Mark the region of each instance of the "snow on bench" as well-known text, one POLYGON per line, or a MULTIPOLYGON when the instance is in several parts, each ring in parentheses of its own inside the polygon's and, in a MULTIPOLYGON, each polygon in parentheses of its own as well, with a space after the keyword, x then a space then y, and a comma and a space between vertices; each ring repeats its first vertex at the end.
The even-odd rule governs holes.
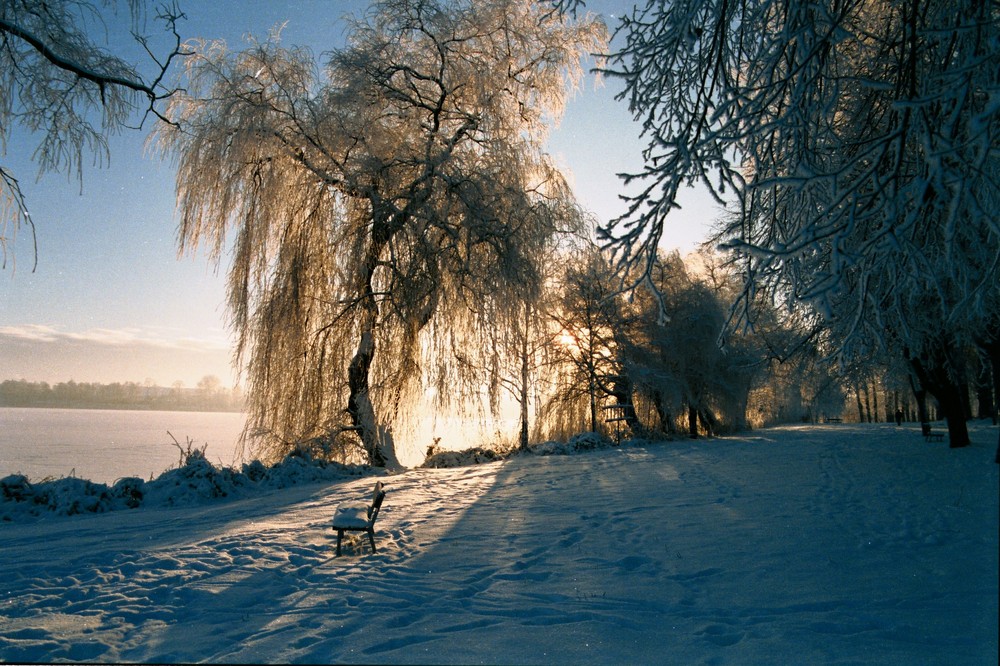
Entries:
POLYGON ((374 536, 374 526, 386 493, 383 489, 383 483, 379 481, 375 483, 371 505, 356 503, 341 503, 336 509, 333 517, 332 528, 337 531, 337 538, 336 555, 341 556, 341 544, 343 536, 346 531, 358 531, 367 532, 373 553, 376 552, 374 536))

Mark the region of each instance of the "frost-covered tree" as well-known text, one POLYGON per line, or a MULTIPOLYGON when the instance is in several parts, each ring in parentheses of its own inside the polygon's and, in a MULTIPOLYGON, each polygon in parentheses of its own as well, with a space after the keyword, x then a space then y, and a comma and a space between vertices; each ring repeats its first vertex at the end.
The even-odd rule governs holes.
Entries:
MULTIPOLYGON (((624 98, 649 137, 644 170, 627 178, 644 184, 625 215, 604 228, 604 240, 618 249, 620 265, 650 264, 679 189, 700 182, 722 202, 735 201, 738 212, 721 236, 742 259, 747 280, 743 301, 747 315, 756 290, 766 290, 778 298, 807 303, 823 315, 842 354, 862 358, 881 345, 905 348, 941 401, 953 401, 953 357, 968 341, 995 329, 1000 273, 1000 228, 995 212, 1000 204, 1000 31, 1000 10, 992 0, 745 0, 675 0, 669 3, 650 0, 624 19, 618 31, 625 44, 611 57, 608 71, 625 83, 624 98)), ((964 422, 948 410, 951 446, 968 444, 964 422)))
POLYGON ((733 334, 725 346, 720 343, 731 291, 729 283, 714 284, 707 273, 698 272, 706 266, 705 259, 689 267, 676 251, 668 254, 661 253, 650 269, 650 286, 657 291, 659 299, 647 288, 638 289, 634 298, 641 315, 628 346, 628 371, 657 412, 661 424, 669 433, 681 413, 687 416, 689 435, 697 436, 700 422, 705 433, 713 433, 725 429, 741 430, 746 427, 747 399, 753 380, 767 360, 757 344, 748 344, 749 336, 733 334), (668 322, 660 321, 659 310, 662 305, 671 314, 668 322))
POLYGON ((606 260, 594 246, 588 245, 563 258, 562 274, 556 279, 557 303, 549 314, 556 332, 553 348, 554 362, 560 366, 560 380, 549 400, 549 412, 575 411, 575 405, 586 403, 586 428, 597 433, 602 426, 601 409, 605 400, 614 394, 614 383, 625 374, 619 344, 624 326, 620 300, 613 283, 613 276, 606 260))
MULTIPOLYGON (((565 359, 563 344, 567 338, 561 327, 552 324, 558 316, 560 295, 555 283, 562 277, 558 271, 568 252, 568 247, 552 245, 540 260, 543 271, 543 283, 533 290, 522 292, 520 307, 509 311, 515 318, 507 326, 497 327, 498 343, 503 354, 494 354, 494 358, 507 358, 509 370, 490 373, 496 380, 496 385, 505 389, 519 407, 519 425, 518 448, 527 450, 532 431, 538 436, 546 430, 548 425, 538 419, 543 393, 548 392, 559 382, 554 380, 553 366, 565 359), (536 417, 533 425, 531 419, 533 411, 536 417)), ((568 234, 592 230, 594 224, 574 208, 564 212, 562 217, 574 225, 563 230, 568 234)))
MULTIPOLYGON (((77 0, 0 0, 0 156, 4 156, 12 131, 22 131, 39 142, 32 155, 40 173, 57 172, 75 176, 82 182, 83 157, 93 153, 95 162, 102 163, 108 160, 107 135, 126 126, 137 111, 162 117, 157 104, 172 93, 162 83, 172 60, 182 52, 175 24, 183 16, 177 7, 161 7, 156 17, 167 31, 168 46, 162 50, 139 32, 146 19, 143 0, 89 2, 77 0), (126 5, 122 13, 129 15, 132 35, 148 57, 148 62, 135 64, 127 58, 125 46, 107 37, 116 26, 118 4, 126 5)), ((0 164, 0 266, 5 266, 9 247, 23 224, 34 234, 34 225, 17 174, 0 164)))
POLYGON ((347 46, 331 53, 321 71, 307 50, 281 48, 276 38, 233 52, 220 43, 202 43, 189 60, 187 94, 174 98, 170 108, 181 126, 163 131, 165 148, 177 157, 182 249, 208 244, 218 257, 231 241, 233 255, 228 286, 231 321, 248 380, 248 433, 267 431, 273 444, 352 430, 359 435, 367 461, 381 465, 394 456, 390 430, 406 410, 415 379, 441 383, 475 364, 455 363, 457 351, 485 349, 492 327, 513 319, 495 314, 522 301, 516 297, 539 280, 535 253, 560 226, 551 209, 567 205, 571 193, 542 150, 547 128, 561 114, 568 89, 579 79, 581 58, 601 45, 604 25, 591 20, 572 21, 530 0, 383 0, 351 26, 347 46))
POLYGON ((558 385, 558 371, 553 371, 559 359, 558 349, 559 329, 551 325, 551 314, 558 306, 559 295, 555 286, 569 246, 585 232, 593 231, 593 222, 571 199, 567 199, 561 207, 551 200, 533 212, 551 216, 545 227, 556 231, 548 235, 547 242, 533 246, 531 260, 538 271, 537 280, 513 286, 504 292, 504 299, 486 299, 479 307, 490 309, 475 318, 481 328, 473 335, 478 341, 476 345, 460 344, 452 337, 443 340, 440 348, 428 347, 424 365, 428 370, 427 384, 445 398, 438 405, 453 414, 463 412, 466 418, 496 421, 495 417, 503 412, 505 401, 511 400, 517 405, 519 413, 518 447, 525 449, 532 437, 545 436, 552 424, 539 418, 540 405, 553 385, 558 385), (467 413, 471 396, 479 396, 480 402, 489 407, 489 413, 467 413), (443 356, 453 359, 448 363, 435 363, 433 358, 443 356))

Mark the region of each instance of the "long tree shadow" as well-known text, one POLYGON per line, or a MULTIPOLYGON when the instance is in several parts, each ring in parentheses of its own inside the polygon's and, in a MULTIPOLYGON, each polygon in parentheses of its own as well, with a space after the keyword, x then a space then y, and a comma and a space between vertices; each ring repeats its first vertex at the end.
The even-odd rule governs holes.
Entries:
MULTIPOLYGON (((608 658, 635 663, 659 662, 676 642, 765 658, 773 644, 758 638, 773 631, 808 640, 817 631, 867 632, 860 651, 898 641, 891 627, 910 621, 905 600, 927 594, 918 576, 898 586, 900 562, 890 552, 863 550, 845 539, 846 530, 867 529, 896 539, 897 524, 913 510, 902 498, 884 498, 886 516, 873 523, 865 499, 884 490, 868 484, 873 463, 886 469, 875 478, 890 478, 891 470, 916 456, 910 431, 837 426, 777 430, 767 442, 744 438, 626 447, 567 456, 527 456, 458 471, 416 470, 390 481, 379 536, 380 552, 332 561, 323 567, 337 584, 316 590, 337 618, 327 639, 314 634, 300 652, 302 661, 408 662, 444 660, 459 663, 601 662, 608 658), (846 490, 859 501, 842 503, 844 526, 831 525, 831 507, 821 493, 846 490), (842 576, 836 589, 827 584, 829 562, 849 561, 859 572, 842 576), (892 619, 884 626, 857 622, 857 616, 873 609, 892 619), (755 575, 752 598, 744 592, 746 575, 755 575), (861 436, 870 453, 855 454, 861 436), (830 433, 847 438, 831 446, 830 433), (847 481, 830 477, 830 473, 848 473, 847 481), (865 571, 881 572, 878 584, 865 571)), ((893 644, 899 657, 917 654, 904 641, 893 644)), ((931 519, 913 533, 937 529, 931 519)))
POLYGON ((336 657, 344 637, 363 632, 371 620, 358 610, 370 602, 369 591, 361 581, 379 581, 391 537, 383 540, 380 552, 372 554, 366 540, 345 539, 343 557, 334 556, 336 536, 330 525, 334 506, 343 499, 360 499, 370 488, 372 477, 352 481, 333 494, 328 491, 299 501, 291 500, 282 512, 264 512, 252 531, 223 533, 198 544, 198 552, 176 554, 191 559, 194 566, 204 565, 205 575, 186 579, 172 595, 163 631, 152 630, 142 645, 121 655, 127 660, 169 662, 212 661, 250 663, 290 661, 358 661, 347 657, 336 657))
POLYGON ((356 478, 341 482, 304 485, 247 498, 215 502, 200 506, 122 511, 93 516, 77 516, 4 527, 4 556, 0 564, 0 597, 17 601, 3 607, 1 622, 32 638, 11 652, 0 650, 0 658, 40 662, 62 659, 77 660, 100 656, 139 661, 190 661, 203 659, 213 643, 185 638, 201 634, 205 627, 213 628, 215 640, 234 631, 233 626, 253 631, 256 618, 266 618, 266 604, 280 600, 298 588, 278 585, 286 575, 291 577, 332 558, 328 537, 309 537, 323 526, 310 524, 311 515, 324 515, 326 507, 354 494, 356 478), (56 617, 91 618, 75 626, 92 628, 79 635, 53 624, 56 617), (298 534, 288 520, 306 525, 305 534, 298 534), (186 646, 180 653, 169 646, 186 646), (103 641, 108 651, 97 649, 103 641))
MULTIPOLYGON (((443 653, 455 662, 502 661, 537 661, 543 657, 532 652, 551 642, 552 631, 571 631, 598 639, 622 641, 633 646, 635 658, 654 657, 653 647, 641 637, 645 620, 661 611, 656 595, 642 592, 663 571, 666 549, 647 533, 636 533, 632 528, 643 521, 642 514, 659 509, 655 498, 648 497, 649 483, 639 478, 653 476, 658 484, 678 479, 668 465, 649 470, 623 462, 626 458, 639 462, 645 451, 620 449, 565 457, 524 456, 463 473, 424 471, 425 484, 441 477, 437 500, 406 516, 392 512, 392 485, 387 502, 391 542, 380 566, 366 573, 373 579, 354 579, 365 603, 358 609, 369 618, 370 632, 350 638, 355 653, 333 652, 332 659, 360 656, 362 661, 406 661, 433 645, 435 660, 443 653), (489 628, 515 625, 520 641, 489 628)), ((559 660, 593 659, 593 645, 581 640, 578 654, 560 654, 559 660)), ((432 490, 415 487, 399 491, 410 496, 400 504, 420 507, 411 498, 432 490)), ((321 661, 332 655, 314 651, 307 656, 321 661)))
MULTIPOLYGON (((629 647, 618 652, 639 659, 655 658, 657 647, 643 637, 643 627, 661 611, 658 594, 643 593, 664 569, 665 550, 650 552, 650 536, 631 529, 644 513, 658 509, 643 478, 652 474, 660 482, 677 482, 672 469, 640 470, 642 450, 620 450, 553 458, 531 456, 460 470, 415 470, 386 480, 389 493, 377 529, 378 552, 373 554, 361 538, 346 543, 343 557, 332 557, 335 536, 323 519, 314 520, 297 542, 279 534, 271 544, 264 533, 253 547, 274 560, 244 576, 231 571, 184 584, 174 620, 156 644, 163 646, 123 656, 142 660, 190 661, 408 662, 419 661, 424 649, 434 649, 432 661, 472 662, 545 660, 537 651, 551 642, 552 631, 572 631, 581 637, 576 654, 560 654, 557 659, 592 660, 597 643, 612 640, 629 647), (230 647, 208 654, 197 649, 199 642, 221 638, 230 647), (510 642, 509 627, 516 626, 519 641, 510 642), (198 609, 189 621, 183 617, 183 609, 198 609)), ((238 544, 220 541, 213 546, 238 556, 238 544)), ((356 491, 367 491, 368 480, 351 484, 356 491)))

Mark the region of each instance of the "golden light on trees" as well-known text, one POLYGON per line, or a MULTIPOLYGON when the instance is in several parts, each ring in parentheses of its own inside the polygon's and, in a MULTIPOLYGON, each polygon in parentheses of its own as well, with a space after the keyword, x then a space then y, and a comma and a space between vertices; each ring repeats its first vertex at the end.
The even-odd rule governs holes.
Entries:
POLYGON ((356 435, 369 462, 387 465, 394 457, 393 428, 424 394, 423 381, 437 385, 439 400, 486 380, 491 404, 496 402, 498 379, 527 302, 539 294, 542 255, 558 232, 580 228, 581 218, 566 183, 541 148, 549 125, 561 115, 567 93, 581 76, 580 60, 603 45, 604 26, 589 18, 576 22, 532 0, 488 0, 472 3, 384 0, 352 26, 347 48, 331 53, 321 76, 310 53, 267 41, 235 53, 216 43, 201 43, 189 60, 187 93, 174 99, 170 109, 181 125, 161 132, 164 147, 178 158, 182 248, 207 244, 217 254, 232 241, 233 259, 229 279, 229 309, 248 383, 249 430, 268 434, 267 445, 278 454, 300 437, 325 436, 349 443, 356 435))

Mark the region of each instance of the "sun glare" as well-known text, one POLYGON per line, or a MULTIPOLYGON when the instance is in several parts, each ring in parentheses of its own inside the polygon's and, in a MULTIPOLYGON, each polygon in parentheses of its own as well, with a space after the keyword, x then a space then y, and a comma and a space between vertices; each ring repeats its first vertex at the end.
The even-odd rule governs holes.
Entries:
POLYGON ((559 344, 571 352, 578 352, 580 348, 576 338, 566 330, 563 330, 558 337, 559 344))

